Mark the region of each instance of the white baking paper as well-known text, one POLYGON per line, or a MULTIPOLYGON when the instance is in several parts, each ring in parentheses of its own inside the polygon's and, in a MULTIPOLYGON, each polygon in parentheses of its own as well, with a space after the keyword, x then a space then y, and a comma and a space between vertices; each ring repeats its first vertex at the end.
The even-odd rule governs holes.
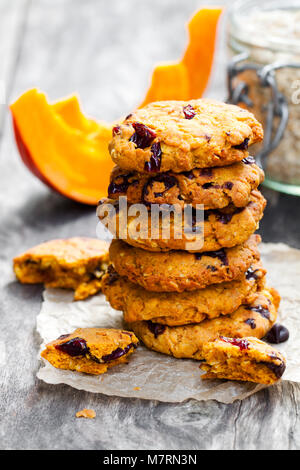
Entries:
MULTIPOLYGON (((266 386, 249 383, 215 380, 201 380, 202 372, 199 368, 199 362, 192 360, 178 359, 147 350, 144 346, 140 346, 131 357, 128 364, 112 368, 106 373, 99 376, 92 376, 75 372, 56 369, 45 360, 36 376, 47 383, 56 384, 65 383, 77 389, 114 396, 149 399, 177 403, 188 399, 205 400, 214 399, 223 403, 231 403, 238 399, 243 399, 266 386)), ((293 249, 283 244, 261 244, 262 260, 268 271, 268 284, 278 289, 282 298, 278 321, 282 322, 290 330, 290 339, 285 343, 276 346, 287 358, 287 368, 282 380, 300 382, 300 311, 300 250, 293 249)), ((101 294, 85 301, 73 302, 73 292, 56 289, 47 289, 44 293, 44 300, 41 311, 37 318, 37 330, 41 336, 43 342, 41 346, 63 334, 68 333, 79 327, 122 327, 122 314, 112 309, 101 294)))

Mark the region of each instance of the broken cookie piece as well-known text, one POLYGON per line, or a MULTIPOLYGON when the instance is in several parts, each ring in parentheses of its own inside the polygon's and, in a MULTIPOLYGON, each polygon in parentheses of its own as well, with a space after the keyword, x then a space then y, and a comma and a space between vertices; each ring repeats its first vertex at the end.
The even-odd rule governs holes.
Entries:
POLYGON ((254 337, 236 338, 230 338, 221 336, 214 341, 206 343, 203 347, 203 355, 204 361, 200 367, 207 373, 201 377, 204 379, 223 379, 247 381, 264 384, 273 384, 281 378, 286 368, 285 360, 281 354, 272 347, 260 340, 254 337))
POLYGON ((126 363, 129 355, 133 353, 138 344, 138 340, 134 333, 122 330, 115 329, 93 328, 78 328, 73 333, 60 336, 59 338, 46 345, 46 347, 40 355, 56 368, 81 372, 96 375, 104 373, 111 367, 122 363, 126 363))
POLYGON ((96 416, 96 412, 92 409, 82 409, 82 410, 77 412, 75 416, 77 417, 75 418, 81 418, 94 419, 96 416))
POLYGON ((75 290, 74 300, 82 300, 101 291, 102 277, 107 267, 109 256, 108 251, 109 243, 101 240, 89 238, 77 237, 68 239, 64 239, 52 240, 34 247, 14 259, 14 271, 19 281, 26 284, 43 283, 46 287, 59 288, 68 288, 75 290))

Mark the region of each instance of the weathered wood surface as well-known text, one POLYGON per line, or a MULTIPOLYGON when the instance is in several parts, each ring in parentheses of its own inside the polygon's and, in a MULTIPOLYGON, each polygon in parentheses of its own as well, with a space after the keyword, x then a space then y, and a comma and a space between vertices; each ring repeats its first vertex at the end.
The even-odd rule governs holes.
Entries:
MULTIPOLYGON (((39 339, 35 331, 35 319, 41 304, 41 288, 36 286, 21 286, 15 281, 11 271, 11 260, 14 255, 34 244, 50 238, 80 235, 95 236, 96 222, 94 210, 71 202, 50 192, 25 169, 19 159, 12 136, 10 119, 7 112, 1 134, 0 161, 0 290, 0 394, 0 448, 11 449, 293 449, 300 447, 300 427, 299 418, 300 386, 290 383, 283 383, 269 388, 241 402, 225 405, 213 401, 201 402, 189 401, 183 404, 173 405, 147 401, 113 398, 81 392, 66 386, 50 386, 36 380, 35 376, 38 366, 37 354, 39 339), (96 409, 96 420, 75 420, 75 412, 85 407, 96 409)), ((182 25, 200 1, 148 0, 110 1, 100 0, 49 0, 21 1, 0 0, 0 79, 5 79, 9 102, 28 87, 37 86, 46 91, 54 99, 77 90, 88 113, 102 119, 113 119, 133 108, 142 98, 153 62, 161 60, 172 60, 180 56, 185 37, 182 25)), ((260 229, 265 241, 283 241, 300 248, 299 199, 268 193, 270 203, 260 229)), ((223 67, 225 61, 223 45, 218 57, 219 72, 211 82, 210 95, 220 97, 225 95, 223 67)))

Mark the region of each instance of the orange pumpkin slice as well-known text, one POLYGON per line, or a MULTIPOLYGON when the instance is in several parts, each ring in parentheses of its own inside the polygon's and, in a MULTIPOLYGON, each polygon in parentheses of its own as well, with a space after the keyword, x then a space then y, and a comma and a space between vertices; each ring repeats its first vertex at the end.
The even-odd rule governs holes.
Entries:
POLYGON ((113 166, 108 150, 108 146, 112 133, 112 125, 86 118, 81 112, 77 97, 73 96, 65 100, 52 104, 48 103, 45 95, 36 89, 32 89, 23 94, 17 101, 10 106, 13 117, 13 122, 16 140, 20 154, 24 162, 31 171, 46 184, 60 193, 74 200, 93 205, 97 204, 98 200, 107 194, 110 172, 113 166))
MULTIPOLYGON (((48 103, 46 95, 35 89, 26 92, 10 106, 17 145, 22 159, 29 169, 43 182, 60 193, 79 202, 94 205, 106 194, 110 175, 113 165, 108 152, 108 144, 111 138, 112 124, 92 120, 82 114, 77 96, 73 96, 53 104, 48 103)), ((173 64, 161 64, 154 69, 151 85, 142 106, 152 101, 167 100, 186 100, 200 97, 204 91, 208 81, 213 60, 216 30, 221 10, 220 8, 213 9, 203 8, 195 14, 188 25, 189 35, 188 45, 181 61, 173 64)))
POLYGON ((187 47, 181 61, 177 63, 163 64, 158 65, 154 68, 149 89, 144 100, 140 106, 145 106, 148 102, 173 99, 176 100, 186 100, 200 98, 204 92, 208 82, 210 74, 214 56, 216 32, 220 15, 223 10, 220 8, 202 8, 194 15, 188 24, 189 39, 187 47))

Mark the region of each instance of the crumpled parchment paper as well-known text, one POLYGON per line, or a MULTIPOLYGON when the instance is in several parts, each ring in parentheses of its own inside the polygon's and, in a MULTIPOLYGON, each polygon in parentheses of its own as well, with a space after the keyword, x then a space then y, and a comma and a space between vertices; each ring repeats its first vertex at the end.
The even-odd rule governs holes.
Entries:
MULTIPOLYGON (((99 376, 91 376, 75 372, 56 369, 45 360, 37 374, 38 378, 48 383, 55 384, 63 383, 82 390, 114 396, 150 399, 165 402, 181 402, 188 399, 205 400, 213 399, 225 403, 231 403, 238 399, 243 399, 266 386, 249 383, 215 380, 201 380, 202 372, 199 368, 199 362, 192 360, 178 359, 147 350, 144 346, 140 346, 131 357, 128 364, 118 366, 99 376)), ((287 368, 282 380, 300 382, 300 303, 300 250, 293 249, 283 244, 261 244, 260 249, 264 265, 268 271, 268 284, 278 289, 282 298, 278 321, 283 323, 290 331, 290 339, 280 345, 275 345, 287 358, 287 368)), ((37 318, 37 330, 41 336, 44 344, 55 339, 62 334, 68 333, 79 327, 122 327, 122 314, 112 309, 101 294, 85 301, 73 302, 73 292, 56 289, 47 289, 44 293, 44 300, 41 311, 37 318)))

